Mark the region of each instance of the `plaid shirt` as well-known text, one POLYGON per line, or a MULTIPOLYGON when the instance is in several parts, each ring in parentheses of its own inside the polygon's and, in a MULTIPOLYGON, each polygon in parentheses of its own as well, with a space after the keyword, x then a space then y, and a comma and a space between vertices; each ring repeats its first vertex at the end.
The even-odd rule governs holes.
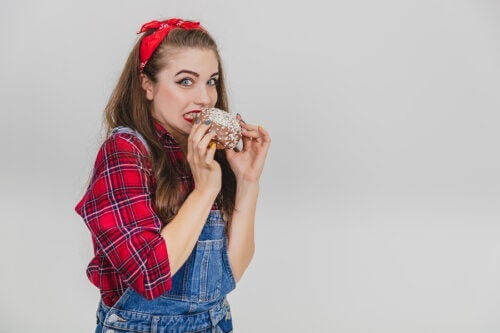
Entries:
MULTIPOLYGON (((88 265, 86 273, 90 281, 99 288, 103 302, 109 306, 113 306, 129 286, 150 301, 172 288, 170 266, 165 239, 160 234, 161 222, 153 199, 156 183, 147 158, 148 152, 140 140, 135 135, 127 133, 114 133, 101 146, 94 165, 93 176, 85 194, 75 207, 75 211, 82 217, 91 234, 95 255, 88 265)), ((181 183, 189 189, 188 194, 194 189, 194 181, 183 152, 175 139, 156 119, 154 123, 157 134, 174 166, 179 172, 181 183)), ((211 209, 218 209, 215 201, 211 209)))

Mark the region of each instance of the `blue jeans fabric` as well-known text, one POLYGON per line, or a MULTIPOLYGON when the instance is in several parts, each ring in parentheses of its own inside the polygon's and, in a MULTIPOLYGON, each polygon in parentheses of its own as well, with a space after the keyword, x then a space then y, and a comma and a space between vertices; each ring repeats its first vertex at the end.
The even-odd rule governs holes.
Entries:
POLYGON ((236 282, 229 263, 227 249, 228 241, 225 233, 226 225, 220 210, 211 210, 198 240, 192 252, 185 263, 172 277, 172 289, 153 300, 148 300, 129 287, 112 307, 108 307, 100 300, 96 314, 97 322, 96 333, 145 332, 154 332, 158 333, 169 332, 209 332, 213 333, 232 332, 232 323, 230 307, 225 296, 236 287, 236 282))

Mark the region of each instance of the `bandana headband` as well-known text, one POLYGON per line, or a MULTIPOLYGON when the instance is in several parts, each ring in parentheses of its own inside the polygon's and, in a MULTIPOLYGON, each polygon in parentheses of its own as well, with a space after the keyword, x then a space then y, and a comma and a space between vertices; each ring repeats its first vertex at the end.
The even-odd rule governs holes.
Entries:
POLYGON ((149 35, 144 37, 141 41, 140 50, 140 65, 139 70, 141 74, 151 56, 159 45, 172 29, 177 28, 182 28, 187 30, 198 29, 206 31, 200 24, 199 22, 187 21, 177 18, 173 18, 161 21, 154 20, 144 24, 137 34, 139 34, 151 29, 156 29, 156 31, 149 35))

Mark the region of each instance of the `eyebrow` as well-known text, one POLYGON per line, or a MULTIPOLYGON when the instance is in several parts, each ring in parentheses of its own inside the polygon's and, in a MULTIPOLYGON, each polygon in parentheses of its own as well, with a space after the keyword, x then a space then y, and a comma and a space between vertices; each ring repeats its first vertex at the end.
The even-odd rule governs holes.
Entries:
MULTIPOLYGON (((188 73, 194 75, 195 77, 199 77, 199 74, 193 71, 188 70, 184 69, 180 71, 176 74, 174 75, 176 76, 182 73, 188 73)), ((218 72, 214 72, 216 73, 213 73, 210 77, 220 74, 218 72)))

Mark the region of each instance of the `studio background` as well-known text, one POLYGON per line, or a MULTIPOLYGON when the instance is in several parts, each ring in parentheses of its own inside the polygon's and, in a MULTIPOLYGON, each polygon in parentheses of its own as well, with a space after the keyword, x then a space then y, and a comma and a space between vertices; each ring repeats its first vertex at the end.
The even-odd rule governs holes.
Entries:
POLYGON ((233 292, 228 295, 235 332, 498 332, 500 328, 500 160, 499 156, 500 4, 496 1, 298 1, 84 1, 9 1, 0 4, 1 169, 0 174, 1 217, 0 332, 93 332, 99 292, 86 277, 85 270, 93 255, 90 233, 73 208, 81 197, 102 139, 102 112, 142 24, 150 20, 177 17, 200 21, 217 40, 225 68, 231 110, 239 112, 248 123, 264 125, 273 139, 262 177, 256 216, 256 251, 253 261, 233 292))

